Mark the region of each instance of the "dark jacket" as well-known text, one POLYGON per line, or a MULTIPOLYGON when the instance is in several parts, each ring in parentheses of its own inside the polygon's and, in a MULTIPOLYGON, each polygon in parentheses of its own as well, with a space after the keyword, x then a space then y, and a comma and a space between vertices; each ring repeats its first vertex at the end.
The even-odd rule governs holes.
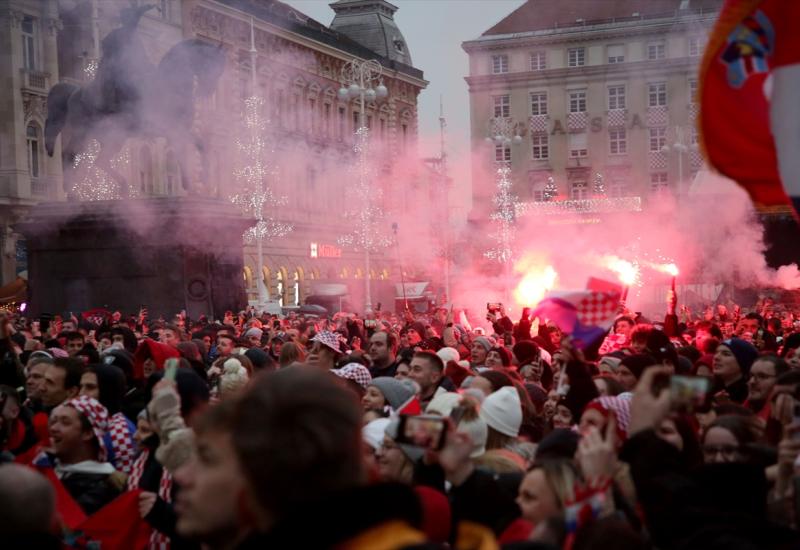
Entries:
POLYGON ((83 473, 71 472, 63 475, 60 480, 62 484, 87 515, 91 515, 113 500, 123 492, 122 487, 112 479, 112 475, 99 473, 83 473))

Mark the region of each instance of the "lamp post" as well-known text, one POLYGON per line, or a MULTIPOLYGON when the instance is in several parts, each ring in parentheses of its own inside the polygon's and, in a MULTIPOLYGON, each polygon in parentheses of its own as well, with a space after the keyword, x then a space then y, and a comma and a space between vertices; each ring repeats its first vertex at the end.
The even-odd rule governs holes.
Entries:
POLYGON ((511 277, 511 262, 513 258, 514 221, 516 216, 516 210, 519 205, 517 197, 511 192, 512 182, 510 177, 511 171, 511 162, 505 158, 505 148, 512 144, 517 145, 522 142, 522 137, 512 119, 505 117, 495 117, 489 120, 489 134, 485 140, 496 146, 503 146, 502 158, 494 160, 499 166, 497 170, 497 191, 493 200, 497 208, 490 217, 497 225, 497 230, 494 236, 497 247, 484 253, 486 257, 502 263, 504 270, 504 301, 508 302, 510 298, 509 286, 511 277))
POLYGON ((357 188, 364 204, 358 220, 361 226, 356 229, 357 245, 363 249, 365 269, 365 312, 371 311, 370 252, 384 243, 373 235, 373 226, 378 214, 373 199, 377 192, 371 188, 370 182, 369 152, 369 129, 366 124, 366 103, 387 97, 388 91, 381 79, 382 69, 380 64, 374 60, 363 61, 354 58, 343 66, 341 72, 342 86, 338 93, 340 100, 359 99, 359 127, 356 132, 356 140, 355 149, 358 155, 358 177, 357 188))
POLYGON ((684 129, 682 126, 675 126, 675 141, 671 146, 668 144, 662 147, 661 152, 668 153, 674 150, 677 155, 678 163, 678 196, 683 195, 683 157, 689 150, 689 145, 687 145, 684 129))

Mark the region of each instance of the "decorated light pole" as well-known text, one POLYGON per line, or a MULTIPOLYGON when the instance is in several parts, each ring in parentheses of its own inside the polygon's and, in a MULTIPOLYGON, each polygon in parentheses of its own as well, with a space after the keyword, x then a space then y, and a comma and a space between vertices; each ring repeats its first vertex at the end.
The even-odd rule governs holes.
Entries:
POLYGON ((662 147, 662 152, 667 153, 673 151, 676 153, 678 162, 678 186, 677 193, 679 197, 683 194, 683 156, 689 152, 689 146, 686 142, 686 138, 683 126, 675 126, 675 142, 671 145, 667 144, 662 147))
POLYGON ((371 299, 370 262, 370 254, 390 244, 391 240, 384 236, 379 227, 379 223, 383 218, 383 212, 380 205, 382 194, 380 188, 373 184, 374 172, 369 156, 369 146, 370 142, 369 129, 366 124, 366 103, 388 96, 388 91, 381 81, 382 68, 380 64, 373 60, 364 61, 353 59, 344 65, 341 72, 342 86, 338 92, 340 100, 359 99, 359 127, 356 131, 354 150, 357 156, 356 175, 356 184, 352 190, 355 194, 357 210, 346 213, 346 217, 354 221, 355 225, 353 232, 338 239, 341 244, 363 251, 365 270, 365 311, 371 311, 372 307, 371 299))
POLYGON ((264 101, 258 94, 256 72, 257 51, 255 47, 253 20, 251 18, 251 95, 245 100, 244 125, 248 131, 248 141, 236 141, 242 159, 240 166, 234 171, 234 175, 241 184, 242 191, 232 196, 231 201, 242 209, 244 214, 255 219, 257 223, 244 231, 243 238, 247 244, 256 244, 258 268, 257 278, 258 286, 258 306, 260 311, 264 310, 268 300, 266 287, 263 276, 263 246, 265 240, 282 237, 292 231, 293 227, 276 219, 273 213, 286 203, 285 197, 275 195, 269 183, 277 178, 277 168, 270 163, 273 151, 269 150, 264 134, 269 121, 261 117, 264 101))

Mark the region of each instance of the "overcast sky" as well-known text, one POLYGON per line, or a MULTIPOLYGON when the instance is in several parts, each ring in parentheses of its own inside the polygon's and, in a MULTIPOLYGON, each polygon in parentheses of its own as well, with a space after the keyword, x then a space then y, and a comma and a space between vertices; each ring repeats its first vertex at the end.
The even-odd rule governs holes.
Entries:
MULTIPOLYGON (((526 0, 389 0, 400 9, 395 13, 395 19, 407 42, 415 67, 424 71, 424 75, 429 84, 419 97, 419 122, 421 139, 420 156, 438 156, 439 108, 439 97, 443 96, 447 130, 448 148, 451 155, 466 152, 469 142, 469 106, 467 85, 464 79, 468 71, 468 57, 461 47, 463 41, 475 38, 522 4, 526 0)), ((281 0, 316 20, 327 25, 332 21, 334 13, 329 5, 333 0, 281 0)))

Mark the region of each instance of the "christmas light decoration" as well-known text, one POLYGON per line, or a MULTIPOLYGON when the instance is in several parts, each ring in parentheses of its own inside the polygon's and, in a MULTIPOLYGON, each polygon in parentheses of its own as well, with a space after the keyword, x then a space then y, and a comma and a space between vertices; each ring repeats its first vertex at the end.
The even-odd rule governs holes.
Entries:
POLYGON ((558 192, 555 182, 554 178, 549 175, 547 183, 543 191, 543 195, 544 201, 550 201, 556 197, 558 192))
POLYGON ((509 177, 511 171, 509 167, 503 166, 497 169, 498 178, 497 191, 493 200, 496 209, 489 217, 494 222, 496 228, 492 235, 497 245, 484 253, 484 257, 503 263, 511 262, 513 255, 513 242, 515 234, 514 224, 520 204, 511 190, 512 182, 509 177))
POLYGON ((618 197, 614 198, 605 198, 543 202, 524 202, 519 204, 517 211, 517 216, 534 214, 538 216, 543 215, 586 214, 622 212, 637 212, 642 210, 642 202, 641 197, 618 197))
POLYGON ((593 191, 595 196, 606 196, 606 191, 603 174, 596 172, 594 180, 593 191))
MULTIPOLYGON (((119 186, 105 171, 95 165, 96 160, 100 153, 100 144, 95 138, 88 142, 86 150, 76 155, 73 161, 73 167, 77 173, 83 173, 84 175, 80 182, 75 185, 72 192, 80 201, 88 201, 113 200, 121 198, 119 186)), ((115 171, 124 173, 128 171, 130 163, 130 154, 126 146, 121 151, 111 162, 111 166, 115 171)), ((138 193, 134 186, 128 189, 128 196, 135 197, 138 193)))
POLYGON ((263 136, 269 121, 262 118, 261 113, 264 102, 258 95, 246 98, 243 118, 244 124, 249 132, 248 141, 236 140, 241 160, 239 167, 233 171, 242 191, 231 196, 230 200, 239 207, 245 215, 255 219, 256 223, 244 232, 243 237, 246 243, 251 244, 285 236, 294 229, 291 225, 277 220, 272 213, 280 210, 287 202, 285 197, 275 195, 269 183, 277 178, 277 168, 268 161, 275 153, 268 146, 263 136))

